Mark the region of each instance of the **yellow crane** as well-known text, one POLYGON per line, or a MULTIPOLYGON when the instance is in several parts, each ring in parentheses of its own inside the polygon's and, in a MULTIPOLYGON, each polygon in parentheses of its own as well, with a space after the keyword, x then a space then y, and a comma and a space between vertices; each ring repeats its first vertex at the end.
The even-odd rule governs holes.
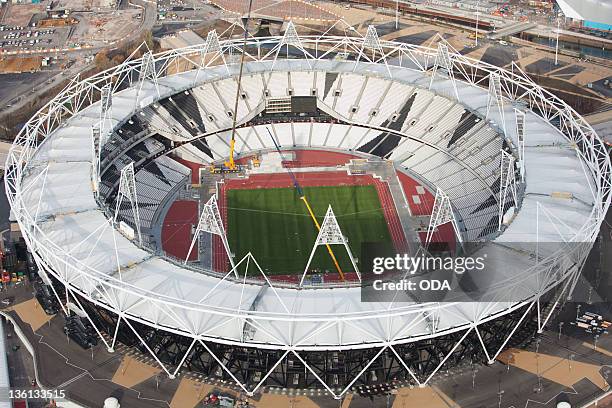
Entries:
POLYGON ((240 63, 238 80, 234 106, 232 118, 232 124, 229 154, 228 160, 221 165, 215 165, 211 166, 211 172, 216 173, 231 172, 235 172, 239 169, 234 160, 235 146, 235 141, 237 120, 238 112, 237 114, 239 100, 241 93, 241 85, 245 56, 245 50, 248 37, 248 25, 250 18, 253 0, 250 0, 246 19, 243 21, 244 27, 244 33, 241 59, 240 63))

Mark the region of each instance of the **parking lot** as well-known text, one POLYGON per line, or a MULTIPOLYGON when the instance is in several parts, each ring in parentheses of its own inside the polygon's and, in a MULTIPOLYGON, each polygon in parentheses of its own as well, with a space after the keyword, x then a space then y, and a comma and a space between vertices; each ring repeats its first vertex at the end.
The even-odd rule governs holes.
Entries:
POLYGON ((64 46, 69 35, 71 27, 46 27, 18 26, 0 25, 0 52, 37 52, 60 48, 64 46))

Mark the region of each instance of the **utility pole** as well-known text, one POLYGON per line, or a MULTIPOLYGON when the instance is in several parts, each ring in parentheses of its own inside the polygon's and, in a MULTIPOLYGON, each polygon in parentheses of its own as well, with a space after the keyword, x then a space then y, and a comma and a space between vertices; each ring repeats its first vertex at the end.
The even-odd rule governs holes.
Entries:
POLYGON ((476 17, 475 36, 475 47, 479 46, 478 45, 478 34, 479 16, 480 13, 479 8, 479 4, 480 2, 478 0, 476 7, 476 17))
POLYGON ((396 0, 396 16, 395 27, 397 31, 399 28, 399 0, 396 0))
POLYGON ((559 40, 560 23, 560 19, 561 18, 557 17, 557 27, 556 38, 555 57, 555 66, 558 65, 558 58, 559 40))

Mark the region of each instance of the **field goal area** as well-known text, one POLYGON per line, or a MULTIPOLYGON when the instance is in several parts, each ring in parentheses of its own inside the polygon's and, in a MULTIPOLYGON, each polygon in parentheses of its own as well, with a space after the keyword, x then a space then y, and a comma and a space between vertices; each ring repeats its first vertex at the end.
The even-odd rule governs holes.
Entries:
MULTIPOLYGON (((237 262, 247 254, 251 252, 265 273, 271 275, 285 275, 298 278, 303 273, 318 232, 303 203, 287 176, 278 174, 252 177, 247 181, 229 180, 220 190, 220 203, 222 215, 225 221, 229 244, 237 262)), ((385 202, 387 206, 392 206, 385 198, 389 191, 386 185, 370 176, 350 176, 346 174, 325 172, 321 174, 299 174, 300 183, 317 219, 321 224, 329 205, 331 205, 343 234, 348 240, 352 253, 358 260, 361 256, 361 243, 366 242, 380 242, 394 245, 385 212, 395 212, 393 208, 385 208, 380 202, 385 202)), ((337 271, 325 247, 319 246, 308 271, 337 276, 337 271)), ((331 246, 342 269, 350 280, 356 279, 350 260, 343 245, 331 246)))

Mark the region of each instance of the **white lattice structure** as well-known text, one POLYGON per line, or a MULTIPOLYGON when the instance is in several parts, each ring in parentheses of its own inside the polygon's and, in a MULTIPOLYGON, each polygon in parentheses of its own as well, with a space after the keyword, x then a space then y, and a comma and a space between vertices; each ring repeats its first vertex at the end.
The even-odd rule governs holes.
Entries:
POLYGON ((502 151, 500 159, 500 196, 498 201, 499 205, 499 230, 501 231, 503 221, 506 210, 506 204, 511 198, 514 206, 515 206, 518 201, 516 177, 515 176, 515 160, 513 156, 506 151, 502 151))
MULTIPOLYGON (((113 350, 120 325, 142 341, 141 331, 150 328, 189 339, 190 346, 175 363, 164 362, 143 340, 144 345, 168 376, 177 376, 194 347, 205 351, 230 380, 250 394, 258 390, 286 358, 296 362, 329 393, 338 399, 354 385, 383 354, 394 357, 417 385, 427 384, 457 349, 475 338, 487 360, 494 360, 530 313, 536 313, 540 331, 545 326, 555 307, 574 285, 610 204, 611 165, 605 145, 585 120, 560 99, 535 84, 517 68, 513 72, 449 52, 409 44, 380 41, 388 65, 378 64, 363 52, 364 37, 324 36, 299 36, 305 56, 287 58, 277 50, 288 42, 288 37, 248 38, 245 71, 250 74, 315 71, 386 77, 390 70, 393 83, 411 90, 429 88, 441 95, 452 93, 482 120, 492 106, 486 80, 493 75, 494 102, 507 137, 516 143, 515 126, 506 126, 505 118, 511 118, 512 101, 521 102, 526 107, 525 126, 530 130, 524 137, 563 147, 548 150, 524 144, 525 194, 512 222, 495 239, 505 245, 483 245, 479 251, 492 251, 507 261, 496 267, 494 279, 505 283, 487 302, 441 302, 363 303, 359 286, 347 284, 340 287, 306 288, 253 279, 192 270, 148 251, 117 233, 95 199, 92 184, 91 126, 99 121, 99 93, 106 83, 114 83, 112 124, 125 123, 135 106, 147 106, 192 87, 228 79, 230 71, 221 58, 196 62, 193 56, 203 52, 203 44, 131 60, 86 79, 74 81, 25 124, 8 156, 5 183, 8 199, 29 248, 43 276, 65 285, 70 295, 90 311, 102 308, 117 318, 112 342, 106 344, 113 350), (337 353, 373 349, 363 367, 339 386, 313 367, 313 356, 332 350, 337 353), (246 379, 226 364, 222 350, 213 346, 249 348, 278 353, 278 358, 256 380, 246 379), (455 340, 431 371, 422 372, 401 350, 421 341, 445 338, 455 340), (512 316, 517 317, 502 343, 489 345, 478 328, 512 316), (436 59, 447 69, 452 63, 454 80, 430 80, 428 69, 436 59), (522 255, 521 243, 544 242, 556 244, 532 257, 522 255), (178 62, 192 64, 194 70, 168 75, 166 68, 178 62), (339 61, 331 59, 338 52, 361 54, 362 62, 339 61), (545 293, 555 294, 549 308, 542 307, 540 300, 545 293), (554 197, 558 191, 566 192, 567 202, 554 197), (550 221, 563 218, 563 228, 550 221), (536 226, 533 217, 543 211, 536 226), (512 292, 513 300, 502 298, 512 292)), ((408 165, 412 157, 430 157, 413 165, 425 174, 448 161, 455 151, 462 154, 461 137, 446 148, 435 140, 435 125, 425 136, 412 134, 407 126, 395 130, 346 119, 343 125, 315 124, 309 132, 288 133, 310 147, 342 149, 346 140, 357 141, 384 131, 402 138, 390 157, 408 165), (327 136, 314 140, 325 129, 327 136)), ((424 93, 413 101, 420 111, 410 113, 405 122, 420 117, 434 99, 424 93)), ((241 40, 219 41, 219 54, 237 53, 241 40)), ((256 147, 257 132, 246 128, 237 144, 256 147)), ((207 135, 212 154, 222 157, 228 150, 211 135, 207 135)), ((253 85, 253 98, 244 112, 254 113, 264 97, 253 85)), ((456 169, 477 181, 484 177, 468 166, 456 169)), ((461 184, 450 178, 440 179, 438 188, 449 192, 448 186, 461 184)), ((482 124, 474 126, 471 133, 492 136, 482 124)), ((496 207, 497 196, 483 187, 482 202, 491 196, 496 207)), ((127 184, 120 191, 129 195, 135 186, 127 184)), ((319 106, 334 114, 334 109, 324 103, 319 106)), ((407 101, 412 91, 405 91, 400 98, 407 101)), ((491 174, 500 162, 490 161, 491 174)), ((440 109, 450 110, 452 105, 439 104, 440 109)), ((330 100, 342 98, 342 93, 329 96, 330 100)), ((221 121, 211 113, 212 123, 221 121)), ((376 103, 371 109, 385 109, 376 103)))
POLYGON ((438 227, 447 223, 451 222, 456 237, 459 242, 462 242, 462 237, 455 217, 453 211, 449 197, 439 188, 438 188, 436 192, 433 209, 427 231, 425 242, 425 247, 427 248, 431 242, 432 238, 438 227))
POLYGON ((455 82, 453 61, 450 57, 449 51, 448 44, 442 41, 438 43, 437 51, 431 76, 429 87, 431 89, 437 73, 438 75, 438 70, 443 70, 452 84, 455 96, 459 99, 459 96, 457 91, 455 82))
POLYGON ((305 278, 308 271, 317 248, 321 246, 342 245, 347 253, 353 268, 359 279, 361 282, 361 276, 358 268, 345 236, 343 235, 334 213, 330 204, 327 210, 326 214, 322 223, 308 260, 303 274, 300 280, 300 286, 302 286, 305 278))
POLYGON ((524 164, 525 156, 524 158, 525 152, 525 112, 515 108, 516 124, 517 147, 518 153, 519 167, 521 178, 521 182, 525 182, 525 168, 524 164))
POLYGON ((382 46, 375 26, 369 25, 365 36, 363 40, 362 46, 356 60, 355 69, 357 69, 359 61, 361 61, 364 56, 367 52, 369 55, 369 59, 377 63, 381 62, 384 63, 387 68, 388 75, 391 76, 391 73, 388 67, 385 53, 382 46))
POLYGON ((233 270, 235 269, 235 266, 232 254, 230 250, 222 219, 218 207, 216 196, 213 194, 203 208, 186 257, 185 264, 187 263, 192 251, 202 232, 213 234, 219 236, 222 241, 225 250, 233 270))
POLYGON ((136 189, 136 185, 134 163, 132 161, 121 170, 119 183, 118 194, 114 215, 114 222, 116 222, 120 212, 122 205, 126 199, 129 201, 137 232, 137 236, 140 243, 142 243, 142 237, 140 229, 140 217, 136 189))
POLYGON ((504 101, 500 75, 496 73, 489 74, 489 90, 487 104, 487 109, 486 118, 490 119, 490 113, 492 106, 496 106, 499 117, 504 133, 506 133, 506 125, 505 118, 504 101))

